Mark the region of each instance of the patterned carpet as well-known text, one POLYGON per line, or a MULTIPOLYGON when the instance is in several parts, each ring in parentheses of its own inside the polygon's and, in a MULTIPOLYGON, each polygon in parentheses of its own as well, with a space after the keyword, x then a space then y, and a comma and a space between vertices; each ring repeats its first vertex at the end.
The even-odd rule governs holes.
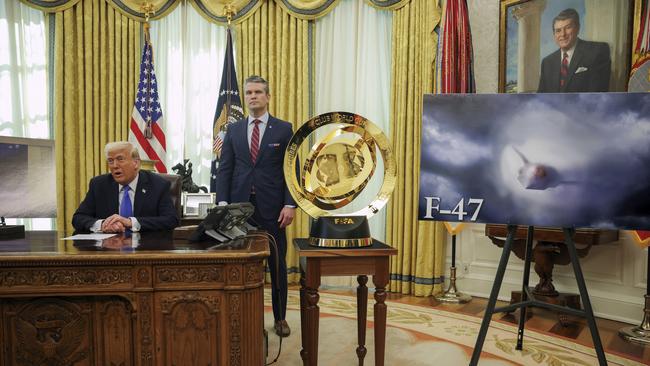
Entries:
MULTIPOLYGON (((419 306, 415 306, 387 301, 388 308, 385 364, 417 366, 434 365, 465 365, 469 363, 481 322, 481 318, 419 306)), ((479 364, 483 366, 527 365, 572 365, 589 366, 598 364, 594 350, 562 338, 554 337, 526 329, 523 351, 515 351, 517 327, 493 320, 485 342, 479 364)), ((345 366, 359 364, 355 351, 357 346, 356 315, 356 298, 352 297, 320 292, 319 366, 345 366)), ((282 352, 277 364, 283 366, 303 365, 299 353, 301 349, 299 299, 299 291, 289 291, 287 319, 293 333, 283 341, 282 352)), ((278 338, 272 331, 273 320, 270 305, 270 293, 268 288, 265 293, 265 324, 270 336, 268 362, 276 357, 278 347, 278 338)), ((366 341, 367 353, 365 365, 374 365, 372 309, 374 301, 370 300, 368 311, 368 327, 366 341)), ((641 366, 641 363, 611 354, 606 354, 609 365, 641 366)))

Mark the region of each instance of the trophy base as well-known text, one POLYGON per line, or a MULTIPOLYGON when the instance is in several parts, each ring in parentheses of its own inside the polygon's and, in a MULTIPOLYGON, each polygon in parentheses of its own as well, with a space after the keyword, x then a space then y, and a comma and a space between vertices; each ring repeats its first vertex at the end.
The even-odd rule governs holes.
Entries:
POLYGON ((309 245, 317 247, 344 248, 355 248, 371 246, 373 241, 371 237, 366 216, 324 216, 318 218, 312 224, 310 232, 309 245))

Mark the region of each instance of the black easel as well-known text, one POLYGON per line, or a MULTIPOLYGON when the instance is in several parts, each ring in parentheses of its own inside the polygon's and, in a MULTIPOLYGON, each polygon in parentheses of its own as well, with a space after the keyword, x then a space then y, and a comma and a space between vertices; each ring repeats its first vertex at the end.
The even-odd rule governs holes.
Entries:
POLYGON ((492 315, 501 312, 510 312, 520 308, 520 315, 516 350, 521 350, 523 345, 524 329, 527 307, 540 307, 586 318, 591 333, 594 346, 600 366, 608 365, 607 363, 596 324, 576 249, 573 237, 575 232, 574 228, 564 228, 565 241, 572 264, 584 309, 579 310, 547 303, 536 300, 529 287, 529 279, 534 226, 528 227, 522 288, 522 301, 505 307, 495 308, 496 303, 505 272, 517 228, 517 225, 508 225, 508 232, 491 292, 469 366, 477 366, 480 356, 492 315))

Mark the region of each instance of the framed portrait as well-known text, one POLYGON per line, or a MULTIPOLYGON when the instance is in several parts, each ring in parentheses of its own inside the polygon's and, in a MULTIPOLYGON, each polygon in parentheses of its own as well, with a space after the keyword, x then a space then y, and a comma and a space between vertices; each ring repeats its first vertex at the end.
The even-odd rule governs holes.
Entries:
POLYGON ((206 193, 192 193, 182 192, 182 198, 183 216, 199 216, 200 212, 199 208, 201 204, 214 204, 216 197, 214 192, 206 193))
POLYGON ((512 93, 551 92, 579 92, 626 91, 629 75, 634 22, 641 5, 641 0, 500 0, 499 77, 499 92, 512 93))

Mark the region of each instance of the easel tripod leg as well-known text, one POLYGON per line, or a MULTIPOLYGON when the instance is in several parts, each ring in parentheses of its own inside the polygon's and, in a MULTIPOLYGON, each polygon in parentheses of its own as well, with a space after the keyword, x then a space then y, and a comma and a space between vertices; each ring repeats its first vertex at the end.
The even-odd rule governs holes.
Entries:
POLYGON ((594 317, 592 308, 585 283, 579 260, 573 239, 574 229, 566 228, 564 229, 565 239, 565 244, 568 250, 575 275, 581 298, 584 309, 585 315, 592 337, 594 346, 600 366, 608 365, 604 352, 602 344, 594 317))
POLYGON ((512 244, 516 230, 516 225, 508 225, 508 233, 507 238, 504 244, 502 254, 497 271, 494 282, 482 322, 470 363, 470 366, 476 366, 480 357, 480 355, 494 310, 507 265, 512 246, 512 244))
MULTIPOLYGON (((529 285, 530 270, 533 248, 534 226, 529 226, 528 228, 525 252, 524 271, 523 276, 521 301, 524 302, 528 300, 527 295, 527 289, 529 285)), ((520 315, 516 348, 518 350, 522 350, 523 346, 524 330, 527 314, 527 307, 523 305, 520 309, 520 315)))

